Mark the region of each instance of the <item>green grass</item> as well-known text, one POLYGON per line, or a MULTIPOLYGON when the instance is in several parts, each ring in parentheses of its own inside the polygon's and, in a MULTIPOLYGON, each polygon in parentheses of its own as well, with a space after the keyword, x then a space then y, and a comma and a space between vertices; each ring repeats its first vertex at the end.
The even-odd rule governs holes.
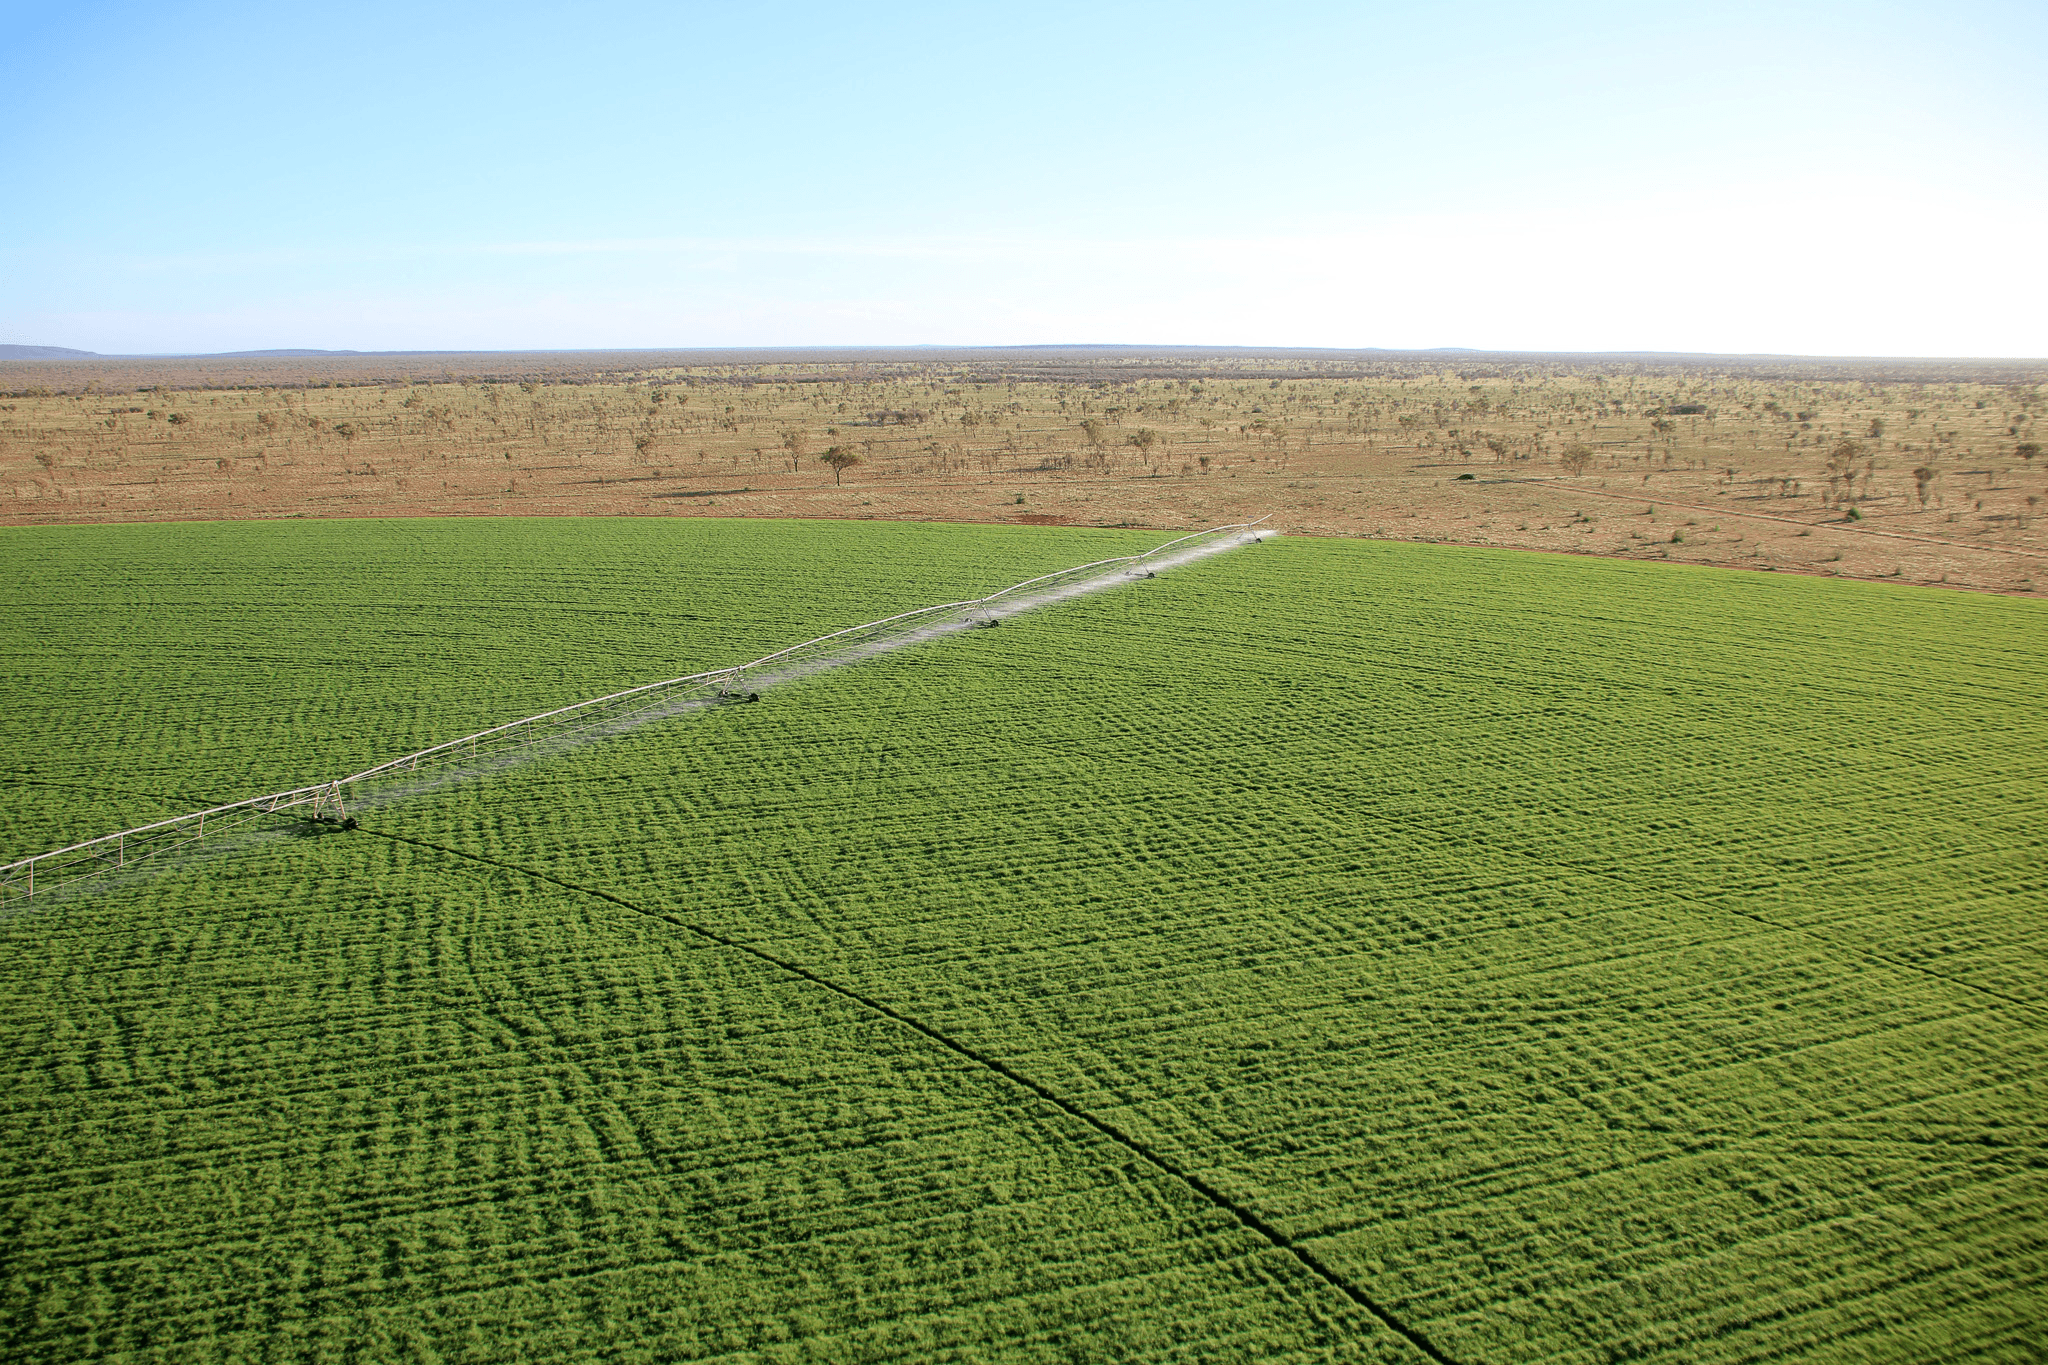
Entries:
POLYGON ((1055 531, 1040 538, 992 537, 985 528, 920 525, 623 519, 217 523, 0 529, 0 560, 13 587, 0 622, 0 800, 6 860, 150 820, 344 773, 491 725, 614 690, 752 658, 820 632, 1157 543, 1155 533, 1055 531))
MULTIPOLYGON (((727 1352, 811 1358, 1423 1357, 1406 1339, 1200 1191, 1234 1202, 1456 1361, 2030 1358, 2048 1298, 2047 858, 2048 614, 2031 602, 1806 579, 1379 543, 1285 541, 820 677, 763 698, 379 812, 366 829, 197 864, 0 925, 5 1336, 13 1355, 693 1358, 727 1352)), ((39 725, 10 723, 8 807, 46 828, 112 811, 104 781, 82 714, 154 783, 202 784, 223 754, 246 780, 390 752, 573 695, 1094 556, 1106 539, 1072 532, 623 522, 247 528, 136 528, 119 556, 75 533, 36 532, 43 561, 85 546, 39 608, 133 602, 138 578, 206 579, 180 550, 288 556, 327 536, 326 608, 227 586, 210 609, 274 651, 309 704, 282 717, 278 746, 219 736, 219 717, 259 715, 271 655, 243 681, 170 612, 102 637, 139 677, 168 652, 163 712, 134 723, 16 607, 0 617, 11 687, 49 690, 39 725), (549 641, 601 604, 570 590, 578 574, 604 589, 605 620, 554 674, 502 640, 549 641), (448 599, 461 607, 436 670, 386 650, 394 610, 432 639, 448 599), (467 596, 476 557, 535 570, 527 599, 467 596), (639 587, 631 566, 665 554, 692 589, 639 587), (347 554, 346 535, 441 555, 347 554)))

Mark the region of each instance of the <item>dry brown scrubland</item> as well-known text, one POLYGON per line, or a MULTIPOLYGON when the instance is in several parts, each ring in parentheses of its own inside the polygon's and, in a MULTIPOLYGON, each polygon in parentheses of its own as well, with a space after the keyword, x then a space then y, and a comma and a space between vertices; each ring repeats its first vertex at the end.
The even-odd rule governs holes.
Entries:
POLYGON ((473 515, 682 515, 922 519, 1187 528, 1265 515, 1287 532, 1490 545, 2029 592, 2048 585, 2048 542, 2034 527, 2048 484, 2038 425, 2048 365, 2014 362, 1852 362, 1048 349, 1022 351, 423 356, 0 363, 0 520, 12 524, 314 516, 473 515), (822 458, 858 459, 838 473, 822 458))

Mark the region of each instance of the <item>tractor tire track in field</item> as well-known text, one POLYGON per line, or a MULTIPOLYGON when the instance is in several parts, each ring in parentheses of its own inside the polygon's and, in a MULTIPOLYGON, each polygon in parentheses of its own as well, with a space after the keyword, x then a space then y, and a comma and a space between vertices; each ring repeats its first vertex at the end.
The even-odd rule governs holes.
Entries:
POLYGON ((84 792, 98 796, 123 796, 170 802, 218 804, 209 798, 201 798, 184 791, 169 792, 149 791, 91 783, 70 782, 38 776, 33 770, 15 769, 0 769, 0 786, 43 787, 84 792))
POLYGON ((1422 1333, 1344 1277, 1320 1257, 1254 1211, 1129 1134, 1006 1064, 883 1002, 821 976, 795 962, 716 931, 643 906, 606 891, 560 878, 550 873, 406 835, 361 826, 359 832, 516 874, 598 899, 683 930, 719 946, 742 953, 884 1017, 1017 1086, 1091 1128, 1224 1211, 1279 1250, 1287 1252, 1318 1278, 1366 1311, 1438 1365, 1458 1365, 1422 1333))

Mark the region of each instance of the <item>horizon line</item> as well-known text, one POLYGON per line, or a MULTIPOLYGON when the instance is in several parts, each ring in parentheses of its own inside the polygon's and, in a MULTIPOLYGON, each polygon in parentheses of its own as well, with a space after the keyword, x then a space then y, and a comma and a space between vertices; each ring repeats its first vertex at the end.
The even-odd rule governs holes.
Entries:
POLYGON ((476 356, 616 355, 791 353, 859 353, 1073 351, 1136 353, 1230 353, 1259 355, 1400 356, 1437 356, 1470 358, 1635 359, 1782 361, 1992 362, 2048 365, 2048 357, 1980 355, 1849 354, 1618 349, 1613 350, 1497 348, 1453 346, 1426 347, 1255 345, 1228 343, 983 343, 863 343, 484 348, 441 347, 371 350, 282 347, 207 352, 187 351, 104 353, 66 347, 22 343, 0 344, 0 351, 15 349, 57 351, 56 355, 0 355, 0 362, 25 363, 231 359, 326 359, 476 356))

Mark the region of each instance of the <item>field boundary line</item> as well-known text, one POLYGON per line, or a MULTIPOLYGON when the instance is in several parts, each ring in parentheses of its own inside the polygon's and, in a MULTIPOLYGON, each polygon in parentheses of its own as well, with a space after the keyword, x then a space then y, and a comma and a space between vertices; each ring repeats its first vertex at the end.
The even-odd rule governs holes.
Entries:
POLYGON ((1011 1083, 1094 1130, 1232 1216, 1245 1228, 1292 1256, 1319 1279, 1342 1294, 1439 1365, 1458 1365, 1418 1329, 1411 1327, 1304 1246, 1244 1204, 1112 1124, 1009 1065, 896 1008, 769 951, 664 911, 649 909, 610 892, 574 882, 540 870, 394 832, 365 829, 378 837, 515 873, 576 893, 591 896, 695 935, 712 944, 747 955, 786 974, 830 992, 918 1034, 1011 1083))
POLYGON ((824 634, 749 661, 631 687, 491 727, 374 765, 357 773, 206 808, 90 839, 0 865, 0 906, 35 897, 39 873, 46 889, 119 871, 207 837, 211 820, 213 835, 291 812, 305 811, 312 821, 349 822, 347 806, 367 784, 414 780, 421 769, 525 756, 678 713, 723 702, 758 699, 755 689, 950 631, 995 624, 1004 617, 1127 577, 1142 577, 1194 557, 1264 538, 1263 517, 1182 535, 1137 554, 1115 556, 1036 576, 978 597, 917 608, 824 634))

